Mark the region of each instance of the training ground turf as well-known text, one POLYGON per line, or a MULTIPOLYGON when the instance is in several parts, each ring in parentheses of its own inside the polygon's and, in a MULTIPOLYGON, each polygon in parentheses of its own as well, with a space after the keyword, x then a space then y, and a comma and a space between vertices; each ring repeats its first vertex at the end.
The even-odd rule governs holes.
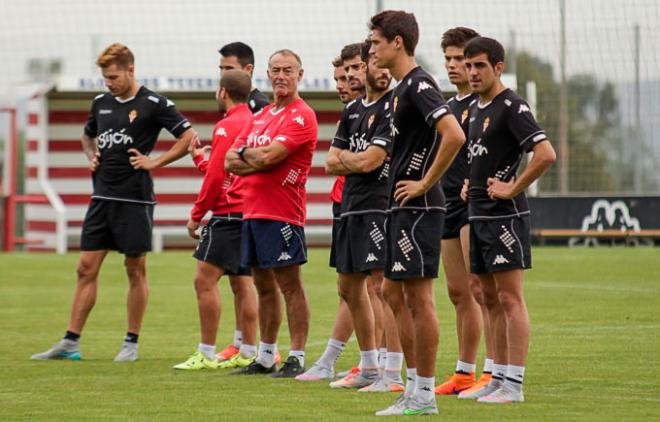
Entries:
MULTIPOLYGON (((132 364, 112 363, 125 333, 125 305, 126 283, 121 256, 111 253, 102 269, 98 300, 82 338, 83 362, 30 362, 29 355, 46 350, 64 335, 73 288, 77 255, 25 254, 0 254, 0 420, 183 420, 187 421, 216 420, 344 420, 373 419, 373 412, 391 404, 395 394, 371 394, 331 390, 325 382, 307 383, 258 377, 227 377, 227 371, 175 372, 171 366, 184 360, 198 344, 198 318, 192 282, 195 262, 187 251, 148 255, 151 298, 140 340, 140 361, 132 364)), ((534 269, 526 273, 526 296, 533 327, 525 385, 526 403, 500 406, 458 400, 454 397, 438 397, 439 417, 447 421, 507 420, 588 421, 660 420, 660 250, 656 248, 535 248, 534 269)), ((338 300, 334 272, 327 267, 328 250, 322 249, 310 250, 310 261, 304 268, 304 279, 311 307, 312 319, 306 358, 309 366, 319 356, 328 340, 338 300)), ((452 373, 456 358, 454 315, 442 277, 435 285, 441 332, 437 366, 437 381, 452 373)), ((225 278, 220 282, 224 308, 218 346, 227 345, 233 333, 233 301, 225 278)), ((340 371, 356 364, 359 358, 354 338, 337 364, 340 371)), ((285 357, 289 345, 285 323, 280 332, 280 347, 285 357)), ((484 350, 480 351, 478 369, 480 369, 484 350)))

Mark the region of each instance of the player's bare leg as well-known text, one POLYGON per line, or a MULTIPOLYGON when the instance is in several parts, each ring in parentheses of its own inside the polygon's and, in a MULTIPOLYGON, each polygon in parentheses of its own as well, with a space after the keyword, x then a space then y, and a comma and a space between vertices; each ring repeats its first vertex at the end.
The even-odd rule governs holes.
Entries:
POLYGON ((77 268, 77 281, 72 304, 68 328, 64 338, 48 350, 44 352, 32 355, 30 359, 37 360, 65 359, 76 360, 80 360, 81 358, 79 339, 87 319, 91 311, 95 304, 98 286, 98 277, 99 271, 104 259, 107 254, 107 250, 102 250, 98 251, 81 251, 77 268))
POLYGON ((381 340, 384 334, 384 317, 382 303, 382 290, 383 270, 371 270, 371 274, 366 279, 367 290, 374 317, 374 331, 376 347, 380 346, 381 340))
POLYGON ((253 346, 256 345, 257 320, 258 316, 257 292, 252 276, 247 276, 229 275, 230 285, 234 295, 235 311, 237 324, 236 329, 242 331, 242 343, 253 346))
POLYGON ((128 331, 134 333, 139 334, 146 309, 148 301, 149 291, 146 273, 146 254, 138 257, 132 257, 126 256, 124 262, 129 284, 129 289, 127 297, 128 325, 128 331))
POLYGON ((401 343, 399 339, 398 328, 397 323, 391 308, 385 300, 382 291, 383 279, 383 273, 379 272, 373 276, 374 289, 378 296, 383 316, 383 329, 382 336, 377 343, 380 347, 386 351, 385 358, 382 364, 381 376, 377 382, 360 390, 362 392, 403 392, 405 388, 401 375, 401 371, 404 358, 401 343))
POLYGON ((473 393, 466 395, 459 395, 459 398, 480 398, 493 392, 501 386, 506 375, 508 362, 506 317, 498 296, 496 283, 493 274, 484 273, 478 274, 485 305, 488 311, 488 318, 490 322, 493 339, 493 361, 494 361, 492 377, 487 387, 473 393))
POLYGON ((411 396, 414 391, 417 365, 414 347, 414 332, 412 316, 411 312, 406 303, 402 282, 390 280, 384 277, 382 289, 384 298, 392 311, 396 324, 400 343, 404 356, 407 368, 405 393, 406 397, 411 396))
POLYGON ((98 283, 98 275, 102 264, 108 252, 106 249, 99 251, 81 251, 77 269, 77 281, 71 309, 69 324, 67 330, 80 335, 81 334, 87 319, 96 302, 98 283))
POLYGON ((482 318, 481 311, 473 295, 471 286, 473 277, 469 270, 469 243, 469 226, 465 225, 461 228, 460 237, 442 240, 442 260, 447 282, 448 295, 455 309, 459 356, 454 375, 446 382, 438 386, 435 390, 436 394, 446 395, 459 393, 473 386, 475 381, 476 360, 482 326, 482 318))
POLYGON ((200 324, 200 335, 201 341, 197 347, 197 351, 184 362, 174 365, 173 368, 179 370, 189 370, 216 369, 218 365, 217 359, 215 353, 216 338, 221 314, 221 306, 220 295, 217 283, 224 273, 224 269, 218 267, 203 261, 198 260, 194 280, 194 286, 196 294, 200 324))
POLYGON ((194 284, 197 297, 199 317, 200 321, 201 343, 208 345, 215 345, 219 322, 221 314, 221 303, 219 291, 217 284, 220 277, 224 274, 224 270, 214 265, 202 261, 198 261, 194 284))

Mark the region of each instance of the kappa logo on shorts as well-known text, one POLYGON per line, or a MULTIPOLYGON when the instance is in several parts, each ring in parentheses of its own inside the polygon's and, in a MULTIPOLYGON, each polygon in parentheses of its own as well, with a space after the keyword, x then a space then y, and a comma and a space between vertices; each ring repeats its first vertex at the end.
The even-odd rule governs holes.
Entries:
POLYGON ((292 257, 286 252, 282 252, 278 259, 277 260, 278 262, 285 261, 292 259, 292 257))
POLYGON ((510 262, 502 255, 496 255, 496 256, 492 264, 493 265, 506 264, 510 262))
POLYGON ((392 267, 391 271, 394 272, 401 272, 406 271, 406 268, 398 261, 396 261, 392 267))
POLYGON ((366 263, 373 262, 377 262, 378 260, 378 259, 373 253, 369 253, 365 261, 366 263))

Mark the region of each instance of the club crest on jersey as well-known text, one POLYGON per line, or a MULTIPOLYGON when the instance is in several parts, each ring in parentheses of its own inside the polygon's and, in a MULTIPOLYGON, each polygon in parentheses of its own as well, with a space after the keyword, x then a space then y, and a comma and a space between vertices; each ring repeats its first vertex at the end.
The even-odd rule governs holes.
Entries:
POLYGON ((138 114, 136 110, 134 109, 130 111, 128 116, 129 120, 129 123, 131 123, 136 119, 138 114))
POLYGON ((485 132, 488 127, 490 123, 490 118, 488 117, 486 117, 483 122, 482 132, 485 132))
POLYGON ((373 114, 369 117, 368 122, 368 128, 370 128, 373 123, 375 119, 375 115, 373 114))
POLYGON ((463 111, 461 118, 461 124, 464 123, 468 116, 468 111, 467 109, 463 111))

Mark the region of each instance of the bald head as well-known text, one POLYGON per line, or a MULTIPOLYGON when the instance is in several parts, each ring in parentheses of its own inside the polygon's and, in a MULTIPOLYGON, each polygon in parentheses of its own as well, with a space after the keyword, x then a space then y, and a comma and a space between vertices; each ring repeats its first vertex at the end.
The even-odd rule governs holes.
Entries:
POLYGON ((246 103, 252 88, 250 76, 247 72, 237 69, 233 69, 231 70, 226 70, 222 75, 220 82, 220 90, 224 89, 231 100, 235 103, 246 103))

